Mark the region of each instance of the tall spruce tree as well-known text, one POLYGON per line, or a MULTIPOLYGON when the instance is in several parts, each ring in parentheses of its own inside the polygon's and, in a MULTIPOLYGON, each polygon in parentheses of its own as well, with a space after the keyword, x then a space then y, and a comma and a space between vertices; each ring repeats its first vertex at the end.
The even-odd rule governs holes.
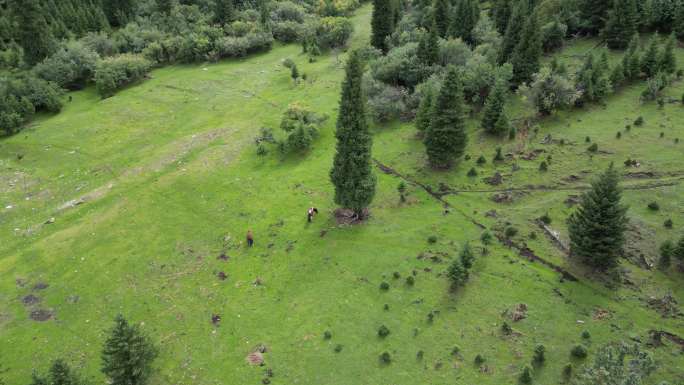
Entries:
POLYGON ((665 44, 665 46, 661 53, 659 60, 659 66, 660 70, 665 72, 669 74, 674 74, 677 69, 677 64, 676 57, 674 52, 676 41, 674 31, 668 39, 665 44))
POLYGON ((612 89, 610 81, 610 70, 606 53, 604 52, 598 62, 592 53, 588 55, 583 66, 577 74, 577 88, 581 93, 580 102, 593 102, 600 101, 608 95, 612 89))
POLYGON ((509 61, 518 43, 527 18, 529 5, 527 0, 519 0, 512 11, 511 16, 504 34, 501 49, 499 56, 499 63, 502 64, 509 61))
POLYGON ((490 15, 493 21, 498 32, 502 35, 505 33, 510 19, 511 18, 512 8, 511 6, 512 0, 495 0, 492 5, 490 9, 490 15))
POLYGON ((421 99, 416 115, 415 122, 415 126, 419 133, 424 134, 429 127, 431 119, 435 96, 435 92, 432 87, 428 87, 425 92, 421 99))
POLYGON ((135 8, 134 0, 107 0, 103 2, 103 9, 111 26, 124 26, 133 16, 135 8))
POLYGON ((432 117, 424 138, 424 142, 430 165, 435 168, 447 168, 451 166, 453 161, 463 156, 467 140, 465 129, 465 120, 463 114, 463 93, 456 67, 449 66, 445 79, 440 91, 434 103, 432 117))
POLYGON ((579 208, 568 218, 568 227, 571 244, 571 255, 580 259, 585 263, 598 269, 605 270, 616 266, 625 241, 624 235, 628 220, 626 216, 627 207, 621 204, 621 190, 619 186, 619 174, 612 164, 605 172, 592 182, 591 189, 582 196, 579 208))
POLYGON ((115 324, 109 336, 104 345, 102 353, 102 365, 101 370, 109 380, 110 385, 145 385, 151 373, 151 364, 158 354, 157 350, 150 340, 140 329, 137 325, 130 325, 121 314, 115 318, 115 324))
POLYGON ((371 23, 371 44, 376 48, 380 50, 385 54, 389 48, 387 45, 386 38, 392 33, 393 25, 391 0, 373 0, 373 9, 371 23))
POLYGON ((465 42, 472 46, 475 42, 473 34, 473 30, 479 20, 480 13, 479 2, 478 0, 458 0, 457 4, 454 10, 448 32, 449 36, 460 38, 465 42))
POLYGON ((157 4, 157 10, 161 13, 166 15, 170 15, 173 5, 173 0, 156 0, 157 4))
POLYGON ((55 44, 54 38, 46 20, 46 16, 39 0, 24 0, 10 3, 12 12, 18 30, 16 33, 17 41, 23 49, 26 63, 30 65, 36 64, 46 58, 52 51, 55 44))
POLYGON ((434 21, 437 27, 437 31, 440 37, 445 38, 447 37, 447 33, 449 26, 450 22, 449 18, 450 14, 449 0, 435 0, 433 7, 433 13, 434 21))
POLYGON ((31 385, 84 385, 85 383, 74 373, 66 362, 62 359, 58 359, 53 361, 47 374, 44 376, 34 373, 32 377, 31 385))
POLYGON ((498 136, 504 135, 508 133, 508 129, 507 125, 501 123, 500 120, 505 123, 507 120, 505 109, 505 102, 509 87, 508 82, 504 79, 498 78, 491 93, 489 94, 485 103, 483 118, 481 123, 482 127, 487 133, 498 136))
POLYGON ((604 24, 613 3, 613 0, 580 0, 579 3, 580 19, 580 23, 584 31, 591 34, 598 34, 600 30, 604 27, 604 24))
POLYGON ((659 40, 657 34, 651 39, 650 43, 641 60, 641 71, 649 78, 654 76, 658 73, 660 68, 659 63, 660 52, 659 51, 660 47, 658 41, 659 40))
POLYGON ((675 7, 674 15, 673 16, 672 29, 675 34, 679 40, 684 40, 684 1, 678 1, 675 7))
POLYGON ((543 52, 538 19, 534 11, 529 17, 521 33, 520 40, 516 46, 511 58, 511 63, 513 66, 513 80, 515 84, 520 84, 524 82, 528 82, 532 79, 532 75, 539 71, 540 65, 540 60, 543 52))
POLYGON ((433 65, 437 63, 439 59, 439 49, 437 29, 435 23, 432 23, 432 26, 429 31, 422 36, 418 48, 417 55, 422 64, 429 66, 433 65))
POLYGON ((608 47, 612 49, 625 49, 628 45, 631 38, 637 33, 638 25, 637 5, 635 0, 615 0, 613 8, 609 15, 609 18, 602 33, 607 42, 608 47))
POLYGON ((631 81, 635 80, 639 78, 641 73, 641 55, 640 51, 639 44, 640 39, 638 34, 634 34, 623 57, 622 61, 622 65, 624 70, 624 76, 627 80, 631 81))
POLYGON ((336 131, 337 145, 332 169, 329 176, 335 188, 335 202, 344 208, 353 210, 357 217, 363 217, 364 209, 372 202, 375 192, 376 178, 372 171, 371 160, 372 138, 368 128, 365 112, 365 101, 362 89, 363 64, 359 54, 355 51, 350 54, 346 67, 346 73, 342 88, 336 131))

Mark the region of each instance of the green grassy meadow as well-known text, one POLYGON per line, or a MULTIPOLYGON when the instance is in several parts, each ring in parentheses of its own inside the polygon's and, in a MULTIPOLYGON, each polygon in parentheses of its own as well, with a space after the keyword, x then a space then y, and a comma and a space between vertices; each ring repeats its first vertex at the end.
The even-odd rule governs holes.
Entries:
MULTIPOLYGON (((0 356, 7 384, 28 383, 32 370, 45 371, 51 359, 63 357, 99 384, 100 348, 117 312, 143 327, 160 347, 152 384, 260 384, 268 367, 273 370, 272 384, 515 384, 521 368, 530 362, 536 343, 547 346, 547 365, 535 371, 535 384, 558 384, 563 366, 569 362, 572 345, 586 343, 591 353, 603 344, 615 341, 647 341, 651 328, 684 336, 684 318, 664 318, 646 305, 647 298, 669 293, 684 301, 684 279, 674 270, 667 274, 622 262, 632 283, 613 290, 570 262, 533 221, 548 211, 553 221, 550 226, 566 238, 565 218, 574 210, 563 203, 569 195, 580 195, 592 176, 614 161, 619 168, 627 157, 641 161, 641 167, 623 172, 654 172, 647 178, 624 177, 624 199, 631 207, 630 244, 655 261, 659 242, 684 235, 684 142, 684 110, 680 103, 640 105, 641 84, 625 88, 607 100, 607 104, 561 113, 537 123, 538 130, 501 143, 482 135, 477 118, 470 121, 469 159, 448 173, 427 170, 422 145, 408 122, 374 128, 374 158, 413 181, 438 191, 441 182, 451 209, 445 214, 443 204, 417 185, 409 183, 407 203, 400 203, 396 188, 401 179, 378 170, 378 187, 369 222, 353 226, 338 225, 332 215, 335 206, 328 174, 334 152, 334 128, 345 55, 331 53, 310 64, 297 45, 279 45, 266 54, 209 64, 165 67, 152 72, 151 78, 102 101, 92 87, 70 94, 73 98, 59 115, 40 117, 18 135, 0 140, 0 356), (284 158, 274 153, 258 158, 253 141, 261 127, 277 128, 283 111, 296 100, 330 116, 309 154, 284 158), (481 229, 474 221, 495 232, 511 223, 520 230, 515 242, 525 243, 538 255, 572 272, 580 281, 561 281, 558 273, 494 241, 481 256, 481 229), (467 285, 452 294, 443 272, 468 240, 479 254, 467 285), (522 303, 528 306, 527 318, 510 324, 516 333, 505 338, 500 331, 504 311, 522 303), (309 80, 295 86, 281 60, 291 57, 309 80), (264 367, 249 365, 244 358, 259 344, 267 345, 264 367), (512 203, 494 203, 490 196, 509 189, 519 189, 512 203), (465 176, 481 153, 488 161, 475 179, 465 176), (33 322, 30 312, 41 309, 53 312, 52 320, 33 322), (497 145, 517 159, 491 163, 497 145), (504 177, 501 186, 490 186, 481 180, 499 171, 504 177), (306 209, 314 205, 322 212, 311 225, 306 223, 306 209), (242 241, 249 228, 255 233, 256 247, 247 250, 242 241), (600 152, 590 157, 586 136, 599 145, 600 152), (549 172, 539 173, 539 162, 551 154, 549 172), (387 350, 393 363, 383 366, 377 357, 387 350), (381 340, 376 332, 383 323, 392 333, 381 340), (537 159, 526 161, 519 155, 544 150, 537 159), (472 361, 478 353, 487 359, 480 369, 472 361), (624 131, 640 115, 646 124, 624 131), (567 143, 540 144, 546 135, 567 143), (660 202, 659 213, 646 209, 650 201, 660 202), (26 305, 22 299, 32 294, 39 302, 26 305), (668 217, 675 222, 672 230, 662 226, 668 217), (413 287, 404 283, 408 275, 416 275, 413 287), (383 280, 391 284, 388 292, 378 289, 383 280), (222 318, 217 326, 210 321, 215 313, 222 318), (585 329, 592 335, 588 342, 580 336, 585 329)), ((682 347, 666 340, 664 346, 652 349, 659 366, 649 381, 684 382, 682 347)), ((357 10, 352 47, 368 42, 371 6, 357 10)), ((573 55, 592 47, 594 42, 577 41, 561 54, 573 55)), ((684 84, 677 81, 666 93, 679 100, 684 84)), ((528 114, 514 100, 512 116, 528 114)), ((684 63, 684 50, 678 50, 679 64, 684 63)))

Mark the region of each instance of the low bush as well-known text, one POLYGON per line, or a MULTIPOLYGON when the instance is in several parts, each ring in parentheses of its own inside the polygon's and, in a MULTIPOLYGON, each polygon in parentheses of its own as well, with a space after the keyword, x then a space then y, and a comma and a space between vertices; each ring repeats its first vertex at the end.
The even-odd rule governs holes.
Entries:
POLYGON ((381 325, 378 330, 378 336, 382 338, 384 338, 390 334, 390 330, 384 325, 381 325))
POLYGON ((86 82, 92 78, 99 56, 97 53, 85 47, 84 43, 76 42, 70 42, 60 48, 57 52, 34 67, 34 71, 39 78, 56 83, 61 87, 71 89, 79 89, 84 87, 86 82))
POLYGON ((119 89, 131 83, 144 78, 149 73, 152 63, 140 55, 124 54, 104 59, 99 61, 95 70, 95 81, 98 92, 103 98, 110 97, 119 89))
POLYGON ((582 359, 586 358, 588 354, 587 350, 584 346, 580 345, 575 345, 571 350, 571 355, 576 358, 581 359, 582 359))

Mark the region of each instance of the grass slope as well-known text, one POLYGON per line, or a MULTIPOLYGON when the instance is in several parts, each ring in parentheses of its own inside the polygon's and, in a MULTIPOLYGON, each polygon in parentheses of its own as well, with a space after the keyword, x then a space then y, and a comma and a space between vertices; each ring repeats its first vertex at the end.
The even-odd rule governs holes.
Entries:
MULTIPOLYGON (((378 172, 379 186, 369 223, 353 227, 337 226, 331 215, 334 207, 328 173, 334 150, 334 125, 344 57, 327 56, 308 64, 299 47, 289 45, 247 59, 196 66, 174 66, 153 71, 152 78, 103 101, 90 89, 71 94, 73 99, 59 115, 41 118, 19 135, 0 141, 0 358, 8 384, 26 383, 33 369, 45 370, 50 360, 62 356, 100 383, 99 352, 114 315, 120 312, 150 333, 162 348, 153 384, 257 384, 264 376, 265 368, 249 366, 244 358, 260 342, 268 346, 265 364, 274 371, 273 384, 372 384, 515 383, 520 367, 529 363, 536 343, 546 344, 548 363, 534 374, 538 383, 557 383, 573 344, 580 343, 582 330, 590 330, 589 352, 606 342, 639 338, 644 341, 650 328, 684 334, 682 319, 664 319, 644 305, 648 296, 672 291, 677 298, 684 298, 681 276, 643 270, 626 262, 635 285, 611 290, 589 279, 541 234, 532 220, 548 211, 554 220, 551 226, 565 234, 564 220, 572 210, 562 204, 569 194, 579 194, 591 175, 611 162, 636 157, 644 170, 673 174, 644 180, 625 180, 627 186, 668 181, 672 186, 624 192, 635 228, 644 234, 640 244, 653 258, 657 241, 680 235, 683 222, 682 144, 674 145, 673 137, 684 137, 684 114, 678 104, 667 105, 664 110, 637 104, 641 86, 625 89, 603 106, 562 114, 540 123, 538 134, 502 144, 481 136, 473 119, 468 153, 491 160, 474 180, 465 175, 475 160, 460 165, 454 172, 426 171, 422 147, 409 123, 377 128, 373 156, 415 182, 454 190, 485 191, 452 193, 443 198, 455 207, 449 212, 420 186, 410 184, 407 204, 398 203, 397 177, 378 172), (293 101, 302 101, 331 116, 311 152, 302 157, 255 156, 252 140, 261 126, 277 127, 283 110, 293 101), (576 273, 580 282, 560 282, 557 272, 520 258, 515 251, 493 242, 487 255, 478 257, 468 286, 452 294, 442 273, 467 240, 479 251, 481 230, 472 220, 496 230, 511 222, 521 230, 516 242, 526 242, 539 255, 576 273), (516 161, 522 169, 511 173, 512 161, 491 165, 495 147, 501 145, 505 153, 541 149, 554 156, 548 174, 538 173, 538 161, 516 161), (512 324, 517 336, 501 336, 502 312, 521 302, 529 306, 528 318, 512 324), (492 189, 538 187, 507 205, 491 202, 492 189), (310 80, 295 87, 280 61, 292 57, 310 80), (615 133, 641 114, 647 124, 615 139, 615 133), (588 135, 607 153, 589 157, 583 138, 588 135), (498 170, 504 174, 504 184, 495 188, 480 181, 498 170), (37 309, 54 311, 53 320, 33 322, 28 315, 37 309), (256 234, 256 247, 247 251, 241 243, 248 227, 256 234), (547 133, 571 143, 565 146, 538 144, 547 133), (323 214, 307 226, 305 210, 315 204, 323 214), (393 363, 383 366, 377 358, 384 351, 391 352, 393 363), (486 358, 486 371, 474 366, 473 360, 478 353, 486 358), (658 214, 644 208, 653 199, 662 205, 658 214), (392 333, 381 340, 376 331, 384 323, 392 333), (32 293, 40 302, 26 306, 21 300, 32 293), (662 228, 665 217, 673 218, 675 231, 662 228), (594 319, 599 309, 611 311, 609 319, 594 319), (209 321, 214 313, 223 318, 217 328, 209 321), (405 285, 404 278, 414 273, 415 286, 405 285), (392 286, 386 293, 377 288, 384 280, 392 286), (563 182, 569 174, 581 177, 580 181, 563 182), (525 239, 532 230, 540 234, 536 240, 525 239), (437 235, 437 244, 426 242, 430 235, 437 235), (322 339, 325 330, 333 332, 330 340, 322 339), (229 278, 219 281, 217 273, 225 272, 229 278), (432 323, 426 315, 439 310, 432 323), (495 208, 498 218, 484 215, 495 208), (225 251, 228 262, 216 258, 225 251)), ((654 351, 661 366, 652 379, 682 380, 680 348, 669 344, 654 351)), ((370 6, 358 10, 353 46, 368 41, 370 6)), ((675 96, 684 91, 681 83, 667 90, 675 96)))

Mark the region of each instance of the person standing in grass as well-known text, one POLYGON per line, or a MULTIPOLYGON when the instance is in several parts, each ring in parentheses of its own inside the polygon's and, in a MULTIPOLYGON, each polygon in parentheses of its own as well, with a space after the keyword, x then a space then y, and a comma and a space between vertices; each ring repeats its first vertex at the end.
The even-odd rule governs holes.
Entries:
POLYGON ((254 239, 253 234, 250 228, 247 233, 246 240, 247 238, 247 243, 248 247, 252 247, 254 244, 254 239))

